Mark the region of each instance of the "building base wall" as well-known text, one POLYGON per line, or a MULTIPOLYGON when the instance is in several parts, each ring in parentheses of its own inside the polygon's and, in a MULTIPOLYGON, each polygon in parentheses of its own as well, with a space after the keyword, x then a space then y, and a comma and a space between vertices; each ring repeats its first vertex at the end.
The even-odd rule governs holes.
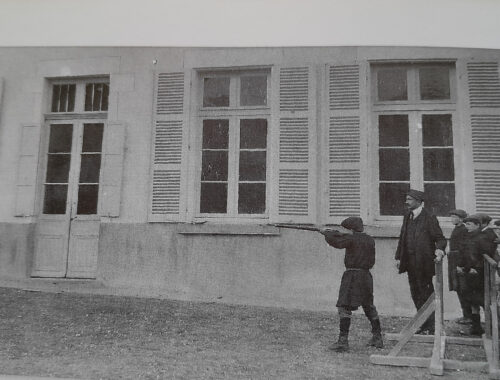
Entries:
MULTIPOLYGON (((190 228, 180 224, 163 224, 141 223, 137 224, 103 223, 100 230, 98 269, 95 292, 103 293, 96 288, 105 287, 108 294, 127 294, 197 301, 214 302, 319 310, 336 310, 335 306, 342 274, 344 270, 344 251, 328 246, 321 235, 315 232, 292 230, 283 230, 258 226, 209 226, 190 228)), ((409 316, 415 313, 411 298, 406 274, 399 275, 395 266, 394 254, 397 243, 396 237, 377 237, 376 242, 376 263, 373 269, 375 304, 381 314, 409 316)), ((33 256, 34 225, 0 223, 0 276, 4 279, 25 279, 30 281, 30 268, 33 256)), ((458 316, 460 312, 455 292, 449 292, 445 274, 445 312, 448 317, 458 316)))

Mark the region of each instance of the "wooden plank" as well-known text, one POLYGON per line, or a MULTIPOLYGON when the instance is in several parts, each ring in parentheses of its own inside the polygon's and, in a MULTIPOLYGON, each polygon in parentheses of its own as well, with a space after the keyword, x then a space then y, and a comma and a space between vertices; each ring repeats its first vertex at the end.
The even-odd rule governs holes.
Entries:
POLYGON ((499 369, 498 368, 498 357, 496 358, 493 357, 493 341, 484 334, 483 335, 483 344, 485 351, 488 363, 490 378, 495 379, 500 378, 500 377, 494 377, 499 375, 500 373, 499 369), (497 365, 497 367, 494 366, 497 365))
POLYGON ((444 369, 449 370, 460 370, 479 371, 488 372, 488 362, 480 361, 463 361, 461 360, 443 359, 444 369))
POLYGON ((416 357, 412 357, 384 355, 370 355, 370 362, 373 364, 384 365, 399 366, 416 367, 425 368, 429 367, 431 359, 430 358, 416 357))
MULTIPOLYGON (((446 336, 446 343, 449 344, 465 345, 470 346, 482 346, 483 342, 481 338, 461 337, 450 336, 446 336)), ((414 335, 410 340, 410 342, 425 343, 434 343, 434 336, 430 335, 414 335)), ((385 333, 384 335, 386 340, 393 341, 397 341, 401 339, 401 334, 397 333, 385 333)))
POLYGON ((498 343, 499 345, 498 326, 498 314, 497 293, 495 281, 495 271, 494 267, 491 267, 490 279, 491 283, 490 290, 491 288, 491 305, 490 309, 491 313, 491 326, 492 336, 491 334, 492 342, 492 367, 495 371, 499 369, 499 350, 498 343))
POLYGON ((443 329, 443 289, 442 284, 443 284, 442 261, 440 261, 435 264, 435 272, 436 274, 434 279, 435 297, 435 328, 434 343, 431 362, 429 367, 432 375, 444 375, 444 368, 443 363, 446 340, 443 329))
MULTIPOLYGON (((491 301, 490 282, 491 284, 490 277, 491 272, 487 259, 484 263, 484 304, 485 326, 485 333, 488 338, 491 338, 491 332, 492 334, 491 325, 491 301)), ((485 256, 487 255, 482 255, 485 256)))
POLYGON ((418 329, 427 319, 431 315, 435 308, 434 299, 434 294, 433 292, 424 305, 420 308, 415 316, 409 323, 401 332, 401 337, 400 341, 396 344, 390 352, 388 356, 396 356, 401 350, 404 346, 412 337, 418 329))
MULTIPOLYGON (((402 335, 406 333, 408 331, 414 326, 417 319, 425 310, 429 305, 430 304, 434 305, 434 293, 431 294, 431 295, 423 306, 418 310, 416 314, 403 328, 400 333, 402 335)), ((421 324, 417 326, 417 330, 421 325, 421 324)))

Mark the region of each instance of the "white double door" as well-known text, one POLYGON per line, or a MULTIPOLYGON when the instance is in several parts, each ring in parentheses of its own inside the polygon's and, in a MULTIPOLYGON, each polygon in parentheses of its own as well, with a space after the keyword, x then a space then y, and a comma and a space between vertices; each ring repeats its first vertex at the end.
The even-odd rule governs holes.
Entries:
POLYGON ((72 121, 55 121, 47 123, 46 134, 43 140, 41 168, 43 175, 40 193, 40 211, 36 226, 35 237, 35 250, 32 273, 34 277, 96 278, 100 221, 98 214, 99 206, 99 185, 101 174, 102 151, 105 122, 101 120, 72 121))

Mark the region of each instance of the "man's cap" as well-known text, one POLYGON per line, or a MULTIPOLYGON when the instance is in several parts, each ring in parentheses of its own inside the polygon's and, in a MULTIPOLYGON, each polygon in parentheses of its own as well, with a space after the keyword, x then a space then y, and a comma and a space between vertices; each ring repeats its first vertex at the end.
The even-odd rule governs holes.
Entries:
POLYGON ((363 220, 359 217, 348 217, 341 222, 341 226, 347 229, 358 232, 362 232, 363 230, 363 220))
POLYGON ((472 214, 465 218, 464 217, 464 222, 472 222, 479 225, 481 224, 481 216, 478 214, 472 214))
POLYGON ((424 192, 413 189, 409 189, 411 190, 408 190, 407 195, 421 202, 424 201, 425 195, 424 197, 424 192))
POLYGON ((484 213, 477 213, 476 215, 479 217, 482 224, 488 224, 490 223, 492 219, 488 214, 484 213))
POLYGON ((467 217, 467 213, 464 210, 460 209, 454 209, 449 212, 449 215, 455 215, 463 219, 467 217))

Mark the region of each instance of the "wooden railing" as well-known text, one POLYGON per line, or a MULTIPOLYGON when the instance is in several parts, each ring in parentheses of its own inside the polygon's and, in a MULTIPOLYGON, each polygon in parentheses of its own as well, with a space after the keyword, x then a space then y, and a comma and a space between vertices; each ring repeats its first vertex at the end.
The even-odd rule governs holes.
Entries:
POLYGON ((484 254, 484 282, 485 296, 484 303, 485 325, 485 333, 482 338, 466 337, 456 337, 446 336, 444 329, 443 306, 443 265, 441 261, 435 263, 434 292, 427 301, 418 311, 414 318, 397 334, 385 333, 386 339, 399 341, 387 355, 370 355, 370 361, 375 364, 402 366, 428 367, 433 375, 443 375, 446 369, 453 370, 488 371, 490 379, 500 379, 499 362, 498 302, 497 298, 498 292, 496 286, 495 276, 499 266, 493 259, 484 254), (467 346, 483 346, 487 357, 487 362, 481 361, 468 361, 448 359, 445 356, 446 344, 455 344, 467 346), (432 357, 409 357, 400 355, 402 348, 409 342, 433 343, 432 357), (417 330, 433 312, 435 313, 435 336, 414 335, 417 330))
POLYGON ((499 352, 498 313, 498 305, 496 281, 495 280, 498 267, 498 263, 490 257, 484 254, 484 304, 485 326, 485 333, 483 337, 484 345, 490 369, 490 373, 498 371, 499 365, 499 352))

